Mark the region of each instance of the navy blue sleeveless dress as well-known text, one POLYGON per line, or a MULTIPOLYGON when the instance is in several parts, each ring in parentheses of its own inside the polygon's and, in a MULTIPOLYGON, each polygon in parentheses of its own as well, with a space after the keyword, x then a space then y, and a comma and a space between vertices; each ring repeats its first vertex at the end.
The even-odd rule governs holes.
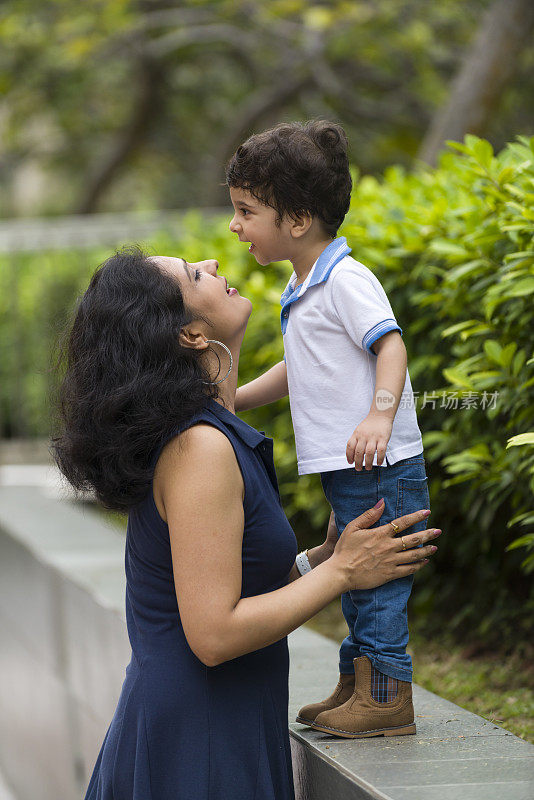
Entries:
MULTIPOLYGON (((126 543, 126 617, 132 652, 118 704, 100 751, 86 794, 86 800, 294 800, 288 725, 288 681, 289 659, 286 637, 269 646, 213 667, 206 667, 190 649, 181 624, 174 584, 168 526, 159 515, 151 492, 129 515, 126 543)), ((232 444, 244 481, 244 531, 242 547, 242 598, 272 591, 285 585, 297 552, 296 539, 281 506, 272 455, 272 441, 211 399, 207 408, 185 427, 201 422, 210 424, 224 433, 232 444)), ((154 466, 166 441, 154 455, 154 466)))

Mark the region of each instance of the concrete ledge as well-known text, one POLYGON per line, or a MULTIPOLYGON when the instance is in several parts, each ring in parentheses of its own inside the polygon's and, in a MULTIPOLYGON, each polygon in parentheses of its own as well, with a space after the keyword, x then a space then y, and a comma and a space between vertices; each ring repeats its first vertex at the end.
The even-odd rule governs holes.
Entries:
POLYGON ((99 748, 114 709, 130 656, 124 613, 124 536, 92 511, 55 498, 48 488, 0 486, 0 735, 0 769, 20 800, 74 800, 83 795, 99 748))
POLYGON ((291 652, 290 721, 298 797, 347 799, 374 798, 400 800, 511 800, 531 800, 534 796, 534 747, 502 728, 418 686, 413 686, 417 731, 415 736, 346 740, 320 733, 292 721, 301 705, 328 695, 336 684, 338 647, 334 643, 304 627, 290 636, 291 652))
MULTIPOLYGON (((115 707, 130 654, 124 615, 124 535, 94 512, 60 499, 41 482, 38 486, 0 485, 0 768, 19 800, 74 800, 83 795, 100 746, 115 707)), ((534 796, 534 747, 501 728, 416 686, 414 690, 418 735, 355 741, 336 739, 292 722, 300 705, 328 695, 337 681, 337 645, 304 627, 290 635, 291 665, 290 725, 297 800, 409 800, 531 800, 534 796)))

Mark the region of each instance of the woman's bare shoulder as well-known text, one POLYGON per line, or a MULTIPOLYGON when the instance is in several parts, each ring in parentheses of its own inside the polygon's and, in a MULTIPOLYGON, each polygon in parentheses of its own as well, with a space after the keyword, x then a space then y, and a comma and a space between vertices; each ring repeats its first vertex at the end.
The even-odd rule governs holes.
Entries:
POLYGON ((165 507, 165 497, 187 477, 187 484, 196 480, 208 482, 213 489, 238 482, 240 493, 242 493, 242 477, 232 444, 226 435, 214 426, 204 422, 193 425, 167 442, 158 459, 154 473, 154 498, 160 515, 166 520, 165 507))

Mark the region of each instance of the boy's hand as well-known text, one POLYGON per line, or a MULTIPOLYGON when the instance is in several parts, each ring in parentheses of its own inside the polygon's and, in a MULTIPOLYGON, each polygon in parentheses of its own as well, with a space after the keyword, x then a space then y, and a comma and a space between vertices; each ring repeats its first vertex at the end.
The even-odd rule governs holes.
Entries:
POLYGON ((365 456, 365 469, 369 471, 373 468, 374 453, 377 452, 377 465, 381 466, 385 457, 387 444, 391 435, 393 421, 382 415, 370 413, 356 428, 347 443, 346 454, 348 463, 354 463, 356 471, 361 471, 365 456))

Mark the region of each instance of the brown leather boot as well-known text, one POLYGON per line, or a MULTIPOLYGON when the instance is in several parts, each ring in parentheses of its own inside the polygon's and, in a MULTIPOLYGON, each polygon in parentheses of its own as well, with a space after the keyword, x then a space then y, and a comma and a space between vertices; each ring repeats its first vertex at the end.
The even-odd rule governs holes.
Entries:
POLYGON ((343 704, 335 708, 321 712, 311 725, 312 729, 345 738, 364 738, 384 735, 385 736, 416 734, 412 696, 412 686, 410 682, 398 680, 397 695, 394 700, 386 703, 380 703, 374 700, 371 693, 371 661, 365 656, 354 659, 355 675, 355 689, 353 695, 343 704))
POLYGON ((296 721, 302 724, 311 725, 319 713, 334 708, 341 705, 352 696, 354 690, 355 678, 354 674, 340 674, 338 683, 334 691, 328 698, 323 701, 306 705, 299 710, 296 721))

